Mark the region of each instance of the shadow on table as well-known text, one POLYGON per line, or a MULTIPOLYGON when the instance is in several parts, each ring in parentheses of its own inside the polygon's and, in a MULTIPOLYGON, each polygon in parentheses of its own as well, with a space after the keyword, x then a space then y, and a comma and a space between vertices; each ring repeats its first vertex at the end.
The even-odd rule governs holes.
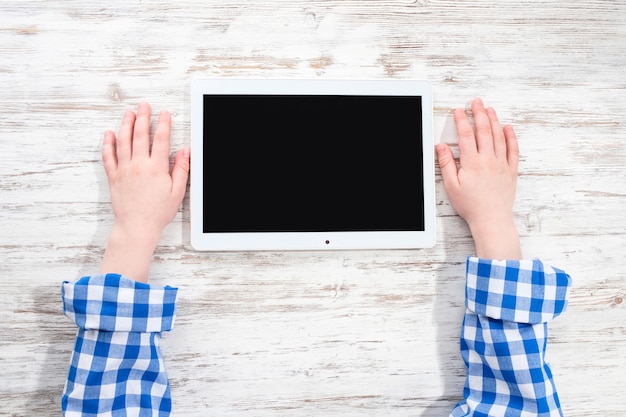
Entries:
POLYGON ((32 330, 38 339, 27 345, 38 346, 41 350, 33 353, 33 363, 24 369, 24 375, 36 368, 38 380, 33 390, 24 394, 23 410, 13 410, 12 416, 18 417, 37 416, 50 416, 61 415, 61 398, 67 375, 71 356, 75 340, 76 328, 67 318, 63 316, 60 295, 60 285, 55 284, 39 287, 32 297, 32 312, 37 315, 38 328, 32 330))
POLYGON ((439 363, 439 375, 441 390, 441 395, 429 406, 422 412, 421 416, 428 417, 448 416, 455 406, 463 397, 463 387, 465 379, 465 368, 460 355, 459 345, 460 341, 460 332, 464 310, 464 278, 465 264, 463 259, 441 263, 436 275, 436 295, 433 319, 435 321, 437 358, 439 363))
MULTIPOLYGON (((38 328, 33 332, 39 339, 31 343, 42 349, 33 355, 35 361, 42 361, 33 365, 39 369, 37 386, 32 391, 24 395, 25 402, 22 410, 11 415, 16 417, 39 416, 61 416, 61 401, 76 338, 77 327, 71 320, 64 316, 61 295, 61 281, 74 281, 97 272, 104 252, 105 244, 113 222, 113 216, 106 176, 100 160, 100 144, 93 147, 93 154, 85 164, 90 164, 98 185, 98 199, 93 205, 91 216, 97 228, 86 247, 57 247, 58 255, 57 264, 63 266, 60 270, 73 275, 53 276, 49 285, 38 287, 32 295, 32 304, 29 308, 33 314, 37 315, 38 328)), ((68 213, 69 216, 87 215, 80 211, 76 213, 68 213)), ((86 210, 82 207, 76 210, 86 210)))

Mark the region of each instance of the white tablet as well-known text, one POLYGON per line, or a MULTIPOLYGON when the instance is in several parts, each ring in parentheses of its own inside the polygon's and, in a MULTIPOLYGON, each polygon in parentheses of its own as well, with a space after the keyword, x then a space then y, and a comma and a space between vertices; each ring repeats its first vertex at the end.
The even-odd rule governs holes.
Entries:
POLYGON ((419 80, 401 80, 201 79, 193 82, 191 94, 191 177, 190 181, 191 243, 196 250, 211 251, 410 249, 434 246, 435 241, 434 160, 432 95, 430 83, 419 80))

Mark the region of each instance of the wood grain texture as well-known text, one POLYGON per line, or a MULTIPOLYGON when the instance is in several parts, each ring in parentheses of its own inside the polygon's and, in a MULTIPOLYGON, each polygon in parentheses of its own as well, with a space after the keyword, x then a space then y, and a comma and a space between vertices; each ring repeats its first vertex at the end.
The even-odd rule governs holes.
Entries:
MULTIPOLYGON (((436 141, 456 142, 451 112, 478 95, 497 109, 502 120, 514 124, 520 138, 522 155, 516 216, 526 257, 539 257, 568 271, 575 281, 568 313, 551 323, 548 352, 566 416, 624 416, 626 336, 626 215, 626 142, 624 120, 626 109, 626 2, 605 0, 555 1, 320 0, 234 1, 208 0, 147 1, 11 0, 0 3, 0 260, 0 272, 5 290, 0 309, 0 416, 57 416, 75 331, 62 314, 59 283, 96 271, 112 221, 105 175, 100 162, 102 132, 118 126, 123 111, 144 100, 174 113, 173 147, 189 144, 189 86, 196 77, 419 78, 431 80, 434 90, 436 141)), ((152 282, 179 286, 181 300, 175 329, 162 340, 177 416, 446 416, 461 395, 464 371, 458 352, 458 337, 463 311, 463 272, 465 257, 474 251, 468 230, 450 207, 437 173, 438 246, 429 250, 397 251, 205 254, 192 251, 189 244, 187 199, 173 224, 166 229, 152 267, 152 282)))

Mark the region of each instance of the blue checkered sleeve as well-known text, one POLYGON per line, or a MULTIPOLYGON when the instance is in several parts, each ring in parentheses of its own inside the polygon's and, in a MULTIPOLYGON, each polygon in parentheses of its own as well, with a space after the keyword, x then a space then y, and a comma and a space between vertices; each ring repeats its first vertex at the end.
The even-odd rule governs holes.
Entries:
POLYGON ((463 323, 461 338, 461 354, 467 370, 463 399, 451 413, 451 417, 471 416, 475 417, 490 416, 531 417, 562 416, 559 400, 549 365, 545 361, 547 334, 547 322, 565 311, 572 279, 565 272, 547 265, 538 260, 508 261, 498 261, 471 257, 467 259, 466 282, 466 312, 463 323))
POLYGON ((118 274, 102 274, 82 278, 75 282, 64 282, 62 286, 63 313, 77 324, 78 332, 62 400, 63 415, 67 417, 112 417, 132 415, 169 416, 171 411, 171 401, 169 384, 160 351, 161 332, 171 330, 174 322, 178 289, 140 283, 118 274))

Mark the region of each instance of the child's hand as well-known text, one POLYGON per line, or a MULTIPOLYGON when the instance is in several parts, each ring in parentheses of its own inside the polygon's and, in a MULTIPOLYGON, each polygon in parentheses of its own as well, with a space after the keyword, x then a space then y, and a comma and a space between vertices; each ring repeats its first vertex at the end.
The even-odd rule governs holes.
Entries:
POLYGON ((516 135, 511 125, 501 126, 495 112, 492 108, 485 109, 481 99, 475 99, 471 105, 475 124, 475 134, 463 108, 455 110, 454 115, 458 136, 460 159, 460 165, 458 169, 451 150, 446 144, 440 144, 436 146, 438 160, 444 182, 444 186, 452 205, 460 216, 466 220, 472 233, 476 246, 477 256, 498 259, 521 259, 521 251, 518 233, 513 218, 513 207, 515 198, 519 151, 516 135))
POLYGON ((140 281, 146 281, 151 258, 163 230, 174 218, 182 202, 186 189, 190 166, 188 149, 184 148, 177 153, 171 173, 169 164, 171 115, 164 110, 159 116, 152 147, 150 141, 150 106, 146 103, 140 103, 136 114, 128 110, 124 115, 118 137, 111 131, 106 131, 103 146, 102 157, 109 184, 112 204, 115 220, 101 268, 101 272, 114 272, 123 274, 140 281))

